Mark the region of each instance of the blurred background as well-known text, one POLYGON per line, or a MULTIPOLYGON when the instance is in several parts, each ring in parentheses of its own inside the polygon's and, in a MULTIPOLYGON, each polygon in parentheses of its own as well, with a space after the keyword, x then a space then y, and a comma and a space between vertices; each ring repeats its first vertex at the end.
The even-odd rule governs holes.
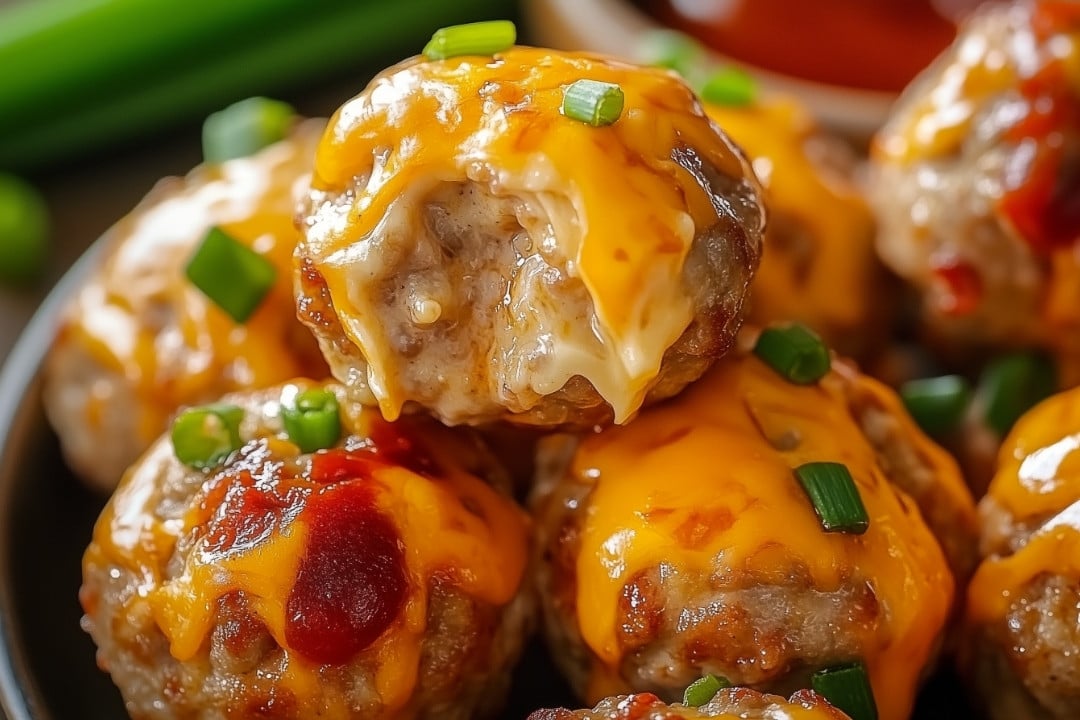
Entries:
POLYGON ((898 90, 954 37, 954 20, 977 4, 977 0, 820 0, 814 3, 769 0, 229 0, 0 0, 0 358, 6 356, 24 324, 62 274, 109 226, 133 208, 161 177, 184 174, 201 161, 200 128, 205 115, 248 96, 264 95, 288 101, 303 115, 324 116, 361 89, 373 72, 419 50, 437 27, 497 17, 518 21, 520 41, 566 48, 591 49, 649 60, 671 52, 658 28, 675 28, 699 39, 711 52, 694 61, 709 67, 732 63, 746 68, 768 89, 799 96, 826 123, 858 145, 874 130, 898 90))

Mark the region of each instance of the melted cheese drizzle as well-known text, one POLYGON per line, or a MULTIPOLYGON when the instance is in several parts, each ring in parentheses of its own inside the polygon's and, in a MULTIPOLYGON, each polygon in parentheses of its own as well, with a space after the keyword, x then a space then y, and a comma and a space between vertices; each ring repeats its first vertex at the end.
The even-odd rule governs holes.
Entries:
POLYGON ((570 204, 574 216, 547 218, 555 225, 557 252, 567 259, 568 272, 584 281, 596 313, 595 331, 612 357, 596 359, 568 349, 565 360, 557 356, 547 378, 534 378, 535 387, 559 387, 574 374, 584 375, 613 407, 617 422, 625 421, 641 404, 649 383, 658 373, 663 353, 682 334, 692 317, 691 301, 681 279, 683 263, 696 231, 716 223, 718 214, 731 211, 714 205, 695 177, 672 160, 672 150, 688 145, 720 172, 737 179, 749 174, 737 152, 710 122, 692 93, 674 74, 632 66, 594 56, 518 47, 489 58, 467 57, 435 62, 413 59, 387 71, 335 114, 317 153, 313 186, 318 190, 350 193, 357 177, 363 180, 343 206, 328 202, 311 217, 304 250, 325 278, 346 334, 369 360, 369 383, 387 419, 396 419, 406 398, 394 379, 393 360, 375 339, 379 336, 375 313, 349 312, 352 286, 361 281, 349 272, 395 201, 417 198, 439 183, 469 180, 483 184, 496 195, 537 197, 546 209, 570 204), (625 95, 624 113, 614 125, 598 128, 567 118, 560 111, 565 86, 583 78, 619 84, 625 95))
POLYGON ((161 433, 169 415, 179 406, 204 401, 235 389, 267 386, 293 377, 326 372, 313 349, 307 358, 298 353, 292 282, 292 255, 299 236, 293 221, 299 191, 307 180, 322 121, 309 121, 299 126, 291 137, 252 156, 198 169, 189 177, 161 187, 109 232, 113 240, 103 267, 79 295, 63 329, 102 366, 121 375, 136 389, 139 435, 144 447, 161 433), (187 280, 182 269, 211 226, 216 226, 271 260, 278 269, 277 283, 262 305, 247 322, 239 326, 187 280))
MULTIPOLYGON (((232 591, 244 591, 252 609, 285 653, 282 683, 304 706, 321 705, 320 668, 289 649, 285 634, 286 606, 310 529, 298 518, 264 541, 209 563, 203 561, 196 545, 179 576, 168 577, 165 570, 178 540, 206 518, 195 503, 182 520, 159 521, 154 515, 163 473, 181 472, 166 437, 127 476, 95 526, 94 538, 83 564, 122 567, 142 578, 136 600, 148 602, 155 620, 170 643, 170 653, 179 661, 190 660, 206 646, 215 620, 217 600, 232 591)), ((502 606, 514 597, 523 579, 527 553, 527 521, 522 511, 480 479, 462 469, 452 437, 449 442, 425 442, 425 448, 444 472, 434 481, 399 467, 377 468, 369 481, 376 489, 376 506, 391 518, 402 539, 410 586, 400 617, 361 655, 372 658, 376 688, 387 711, 405 707, 415 687, 427 617, 429 584, 435 576, 484 602, 502 606)), ((343 403, 345 431, 361 437, 369 436, 373 422, 384 422, 373 409, 356 413, 343 403)), ((296 456, 296 446, 272 436, 263 437, 271 457, 296 456)), ((261 407, 247 409, 276 413, 261 407)))
POLYGON ((728 357, 675 401, 649 410, 631 425, 587 438, 576 454, 571 471, 579 483, 595 484, 589 503, 578 564, 577 607, 581 634, 602 665, 598 672, 613 675, 621 663, 616 614, 622 589, 637 573, 663 563, 678 572, 713 575, 719 567, 784 581, 793 566, 806 567, 816 590, 837 591, 857 572, 868 573, 881 609, 881 625, 858 639, 883 720, 901 720, 909 715, 921 671, 931 656, 952 601, 954 582, 937 541, 923 523, 912 501, 891 487, 874 453, 849 411, 841 378, 833 372, 817 388, 788 385, 753 356, 728 357), (865 535, 826 534, 791 470, 812 460, 842 462, 851 470, 871 520, 865 535), (679 540, 695 523, 709 530, 692 548, 679 540), (770 443, 795 435, 799 445, 784 453, 770 443), (707 522, 706 518, 724 518, 724 523, 707 522))
POLYGON ((853 186, 837 174, 830 177, 807 152, 807 143, 818 130, 809 114, 793 100, 777 98, 763 100, 746 107, 706 106, 707 113, 746 151, 765 189, 766 203, 772 219, 766 230, 766 249, 752 287, 750 320, 759 326, 775 320, 802 320, 816 329, 833 345, 841 340, 841 334, 864 326, 874 306, 872 299, 877 292, 873 243, 874 222, 867 204, 853 186), (774 237, 793 225, 806 230, 797 240, 806 242, 807 247, 777 242, 774 237))
POLYGON ((1080 577, 1080 389, 1073 389, 1050 398, 1027 413, 1014 427, 999 453, 999 468, 987 493, 1020 522, 1037 522, 1049 517, 1029 538, 1023 547, 1010 555, 987 557, 977 570, 968 592, 969 619, 976 623, 987 624, 1002 621, 1028 584, 1042 573, 1080 577))

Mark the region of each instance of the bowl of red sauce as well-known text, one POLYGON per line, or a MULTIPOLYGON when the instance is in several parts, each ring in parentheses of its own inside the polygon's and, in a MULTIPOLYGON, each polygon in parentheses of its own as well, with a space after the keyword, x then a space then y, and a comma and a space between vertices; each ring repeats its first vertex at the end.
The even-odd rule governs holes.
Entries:
POLYGON ((586 48, 641 61, 642 38, 661 28, 680 30, 708 49, 707 63, 718 66, 737 65, 751 73, 765 90, 796 96, 825 124, 849 136, 866 138, 880 125, 896 95, 954 39, 958 23, 983 0, 687 0, 531 0, 525 4, 533 41, 561 48, 586 48))

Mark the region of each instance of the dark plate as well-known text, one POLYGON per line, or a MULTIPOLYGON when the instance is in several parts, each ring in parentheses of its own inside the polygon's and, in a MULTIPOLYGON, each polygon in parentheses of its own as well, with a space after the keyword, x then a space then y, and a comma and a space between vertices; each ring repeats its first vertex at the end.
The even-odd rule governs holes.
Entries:
MULTIPOLYGON (((64 465, 55 436, 46 423, 40 403, 40 368, 55 329, 61 307, 92 267, 94 250, 77 263, 50 295, 14 347, 0 376, 0 644, 0 703, 11 720, 85 720, 91 718, 124 719, 122 700, 107 676, 95 667, 93 643, 79 628, 81 613, 77 597, 81 577, 80 558, 105 499, 84 489, 64 465)), ((537 707, 573 704, 573 700, 540 644, 534 644, 515 676, 512 702, 503 718, 520 720, 537 707)), ((975 717, 964 703, 954 677, 938 676, 927 687, 915 717, 919 720, 961 720, 975 717)))

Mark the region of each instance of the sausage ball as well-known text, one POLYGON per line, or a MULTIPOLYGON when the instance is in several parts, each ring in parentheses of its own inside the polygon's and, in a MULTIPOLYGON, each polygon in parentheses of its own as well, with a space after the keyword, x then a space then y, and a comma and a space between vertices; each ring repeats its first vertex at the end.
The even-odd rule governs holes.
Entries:
POLYGON ((945 349, 976 355, 988 348, 1033 347, 1050 350, 1069 364, 1071 381, 1080 380, 1080 258, 1075 244, 1080 234, 1080 91, 1076 78, 1080 54, 1080 5, 1060 0, 1022 0, 1005 4, 990 4, 970 17, 954 44, 904 92, 886 126, 877 135, 872 146, 872 198, 880 225, 878 249, 884 261, 919 292, 932 333, 945 349))
POLYGON ((848 720, 848 716, 832 706, 822 698, 809 690, 797 691, 788 701, 781 696, 762 694, 746 688, 732 688, 719 691, 711 701, 699 707, 689 707, 680 704, 668 705, 655 695, 648 693, 605 698, 591 710, 570 711, 566 709, 542 710, 532 713, 527 720, 695 720, 711 718, 722 720, 848 720))
POLYGON ((764 98, 745 106, 707 106, 707 112, 752 159, 753 169, 763 185, 769 218, 764 241, 765 251, 750 293, 748 321, 760 325, 779 320, 798 320, 811 327, 842 354, 863 358, 880 349, 888 330, 891 291, 874 249, 875 224, 870 208, 851 178, 856 163, 849 148, 817 127, 807 111, 792 99, 764 98))
POLYGON ((920 680, 935 657, 954 595, 955 574, 965 574, 974 537, 974 505, 952 460, 916 429, 891 391, 835 360, 833 370, 813 384, 796 386, 752 353, 723 358, 704 378, 674 400, 644 412, 633 424, 587 436, 577 446, 542 459, 537 515, 541 589, 549 644, 576 691, 590 702, 607 695, 646 690, 671 701, 699 675, 714 674, 763 691, 786 693, 810 685, 809 676, 818 670, 857 661, 864 662, 883 720, 908 718, 920 680), (869 524, 829 533, 798 477, 808 463, 821 470, 850 475, 845 485, 865 509, 869 524))
POLYGON ((139 718, 468 718, 489 716, 503 697, 531 619, 531 598, 524 588, 528 527, 523 511, 491 484, 505 484, 506 476, 472 435, 454 433, 420 416, 389 425, 374 411, 346 402, 342 387, 297 381, 279 387, 226 397, 226 403, 181 414, 170 436, 157 441, 128 473, 99 520, 84 559, 83 624, 98 646, 98 662, 119 687, 131 716, 139 718), (215 438, 231 417, 234 451, 221 463, 201 471, 183 464, 177 456, 192 450, 176 436, 182 423, 190 431, 193 413, 197 430, 215 438), (299 449, 324 429, 339 401, 340 439, 313 453, 299 449), (290 416, 313 396, 321 398, 308 430, 290 428, 290 416))
POLYGON ((101 264, 82 287, 67 310, 45 366, 44 405, 71 468, 101 490, 113 490, 125 470, 165 428, 171 414, 182 405, 210 401, 229 391, 265 386, 302 375, 324 377, 328 372, 313 338, 296 319, 292 291, 292 258, 298 235, 294 222, 298 192, 304 187, 324 121, 312 120, 297 124, 289 137, 248 157, 196 168, 186 178, 162 180, 134 211, 110 229, 103 240, 101 264), (277 269, 276 283, 254 315, 239 325, 185 277, 185 265, 214 226, 269 259, 277 269))
POLYGON ((628 420, 644 403, 675 395, 732 345, 745 293, 758 262, 764 214, 752 170, 676 74, 594 56, 515 47, 492 57, 467 56, 434 62, 415 57, 383 72, 335 114, 319 147, 298 257, 298 314, 315 332, 333 372, 364 404, 376 404, 393 421, 405 409, 425 409, 449 425, 504 420, 526 425, 584 427, 628 420), (572 118, 561 109, 567 87, 581 79, 617 84, 625 100, 615 123, 598 127, 572 118))
POLYGON ((1080 390, 1071 390, 1044 401, 1018 421, 999 454, 999 468, 979 509, 982 526, 980 549, 985 558, 974 575, 967 597, 967 628, 970 636, 963 663, 991 717, 996 720, 1059 719, 1080 717, 1080 494, 1080 390))

